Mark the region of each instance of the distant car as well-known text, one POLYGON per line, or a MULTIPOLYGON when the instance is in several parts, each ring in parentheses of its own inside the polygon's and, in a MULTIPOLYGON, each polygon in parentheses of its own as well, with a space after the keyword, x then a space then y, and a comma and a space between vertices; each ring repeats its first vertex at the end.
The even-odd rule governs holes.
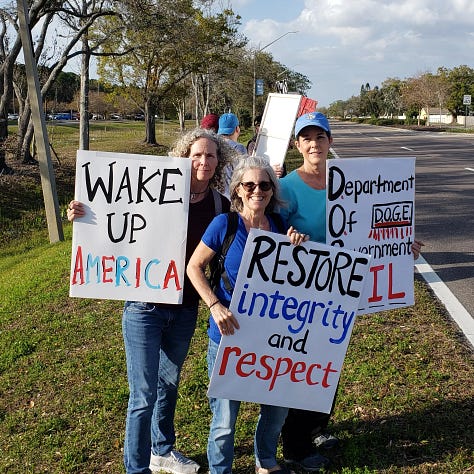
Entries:
POLYGON ((113 113, 115 114, 110 114, 109 116, 110 120, 121 120, 122 118, 123 117, 119 114, 113 113))
POLYGON ((145 118, 144 114, 142 113, 138 113, 134 115, 134 120, 139 121, 143 121, 145 118))
POLYGON ((18 120, 19 118, 19 114, 13 113, 9 113, 8 116, 8 120, 18 120))
POLYGON ((71 113, 67 112, 65 113, 56 113, 52 115, 52 119, 55 120, 71 120, 71 113))
POLYGON ((93 114, 92 116, 92 120, 103 120, 104 118, 105 117, 101 114, 93 114))

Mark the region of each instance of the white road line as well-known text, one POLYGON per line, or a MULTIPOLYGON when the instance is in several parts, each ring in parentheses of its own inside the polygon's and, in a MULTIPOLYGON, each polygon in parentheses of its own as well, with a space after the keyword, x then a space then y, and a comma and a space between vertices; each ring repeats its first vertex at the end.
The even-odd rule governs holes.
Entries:
POLYGON ((424 279, 429 285, 440 300, 444 305, 452 318, 457 324, 473 347, 474 347, 474 319, 455 296, 421 255, 420 255, 415 266, 424 279))
POLYGON ((408 147, 403 147, 405 146, 399 148, 404 149, 409 151, 412 152, 416 151, 408 147))
POLYGON ((465 168, 466 170, 474 172, 474 169, 472 168, 465 168))
POLYGON ((330 146, 330 151, 334 156, 336 158, 340 158, 333 148, 331 147, 330 146))

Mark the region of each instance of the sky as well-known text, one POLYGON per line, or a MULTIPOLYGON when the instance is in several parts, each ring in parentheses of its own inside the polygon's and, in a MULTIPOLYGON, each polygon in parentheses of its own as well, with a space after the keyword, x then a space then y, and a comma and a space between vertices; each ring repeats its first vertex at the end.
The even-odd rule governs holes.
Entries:
POLYGON ((438 67, 453 68, 464 64, 474 69, 474 0, 229 0, 228 4, 241 18, 240 30, 248 39, 250 48, 263 49, 288 68, 306 75, 313 84, 307 96, 318 101, 319 106, 328 106, 337 100, 344 100, 360 93, 361 84, 369 83, 371 87, 380 86, 388 78, 404 79, 428 72, 436 73, 438 67), (284 34, 273 45, 267 45, 284 34))

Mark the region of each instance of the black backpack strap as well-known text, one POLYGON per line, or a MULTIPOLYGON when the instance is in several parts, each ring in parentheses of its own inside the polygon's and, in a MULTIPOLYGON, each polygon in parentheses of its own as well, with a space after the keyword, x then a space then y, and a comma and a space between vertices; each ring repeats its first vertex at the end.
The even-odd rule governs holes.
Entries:
MULTIPOLYGON (((226 232, 223 240, 220 252, 214 256, 210 263, 210 276, 209 280, 211 288, 214 290, 219 286, 220 279, 222 279, 226 290, 232 294, 233 288, 230 282, 224 264, 228 251, 233 241, 234 241, 238 226, 238 212, 230 212, 226 214, 227 222, 226 232)), ((277 213, 271 213, 268 214, 280 233, 285 234, 286 231, 282 217, 277 213)))
POLYGON ((227 224, 226 233, 223 240, 220 252, 214 256, 210 263, 210 277, 209 281, 211 287, 214 291, 219 285, 220 279, 222 278, 226 290, 232 293, 233 288, 229 281, 224 264, 227 253, 235 237, 238 225, 238 212, 230 212, 226 214, 227 220, 227 224))
POLYGON ((211 187, 211 191, 213 195, 214 201, 215 210, 215 214, 216 216, 222 213, 222 196, 216 189, 212 188, 211 187))

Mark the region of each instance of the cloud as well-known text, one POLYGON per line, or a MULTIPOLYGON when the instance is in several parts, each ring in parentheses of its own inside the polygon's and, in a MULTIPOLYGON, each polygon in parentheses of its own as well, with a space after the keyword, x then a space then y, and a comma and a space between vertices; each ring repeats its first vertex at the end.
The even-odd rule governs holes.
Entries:
MULTIPOLYGON (((465 64, 473 67, 472 52, 474 45, 474 0, 306 0, 298 2, 299 8, 289 9, 284 21, 273 20, 271 8, 266 10, 266 19, 243 19, 244 32, 250 40, 250 44, 263 45, 274 39, 286 31, 298 31, 298 35, 291 35, 268 50, 273 54, 277 54, 277 60, 308 76, 313 83, 312 95, 326 105, 335 100, 348 98, 359 93, 361 84, 368 82, 372 85, 378 85, 389 77, 407 78, 426 71, 436 72, 437 67, 444 66, 450 68, 465 64)), ((248 9, 257 8, 258 2, 253 2, 248 9)))

